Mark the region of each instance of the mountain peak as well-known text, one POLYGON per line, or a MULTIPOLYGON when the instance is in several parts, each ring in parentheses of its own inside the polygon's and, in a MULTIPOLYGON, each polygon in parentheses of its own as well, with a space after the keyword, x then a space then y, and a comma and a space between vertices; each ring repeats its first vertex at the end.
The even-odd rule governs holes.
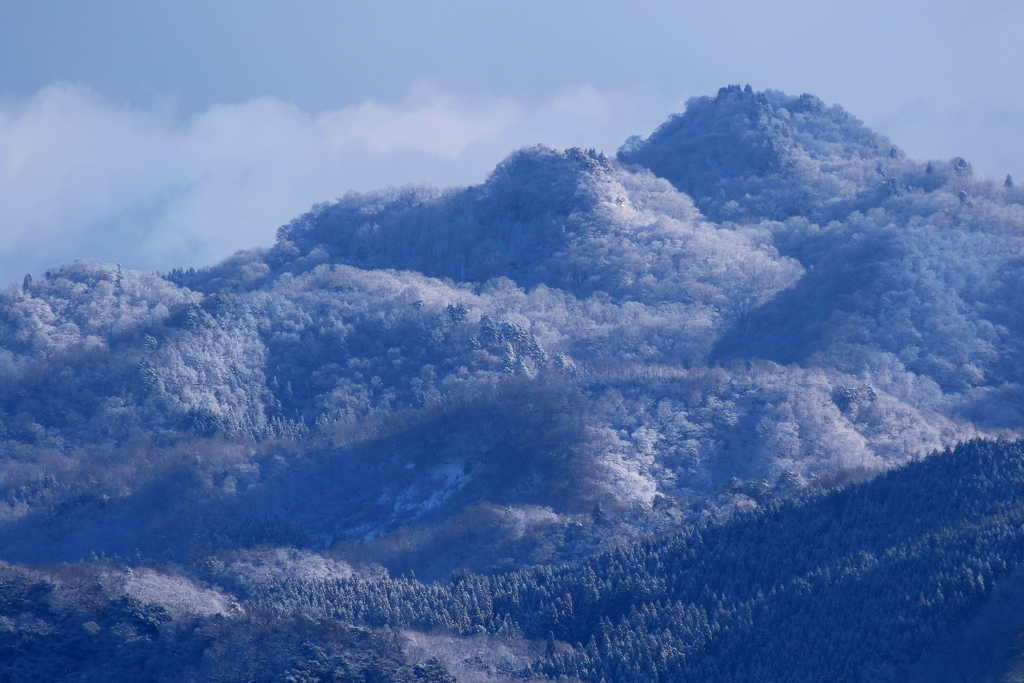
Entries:
POLYGON ((647 138, 631 137, 618 151, 619 162, 644 166, 692 197, 704 213, 715 219, 734 219, 744 215, 779 219, 791 215, 821 215, 832 205, 874 188, 880 183, 877 169, 902 164, 905 156, 883 136, 875 133, 838 105, 829 106, 811 94, 792 96, 772 89, 757 93, 749 86, 732 85, 720 89, 716 96, 691 98, 684 113, 672 116, 647 138))

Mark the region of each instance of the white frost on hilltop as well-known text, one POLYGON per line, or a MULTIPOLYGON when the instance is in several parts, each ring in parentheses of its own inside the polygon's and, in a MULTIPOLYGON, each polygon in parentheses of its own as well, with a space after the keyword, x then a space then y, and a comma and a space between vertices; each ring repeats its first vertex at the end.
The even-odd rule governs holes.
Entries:
POLYGON ((251 591, 289 581, 308 582, 350 578, 353 574, 352 569, 347 563, 307 551, 290 548, 275 548, 263 550, 255 550, 244 553, 240 558, 229 563, 224 572, 251 591))
POLYGON ((173 619, 179 619, 192 616, 207 617, 217 614, 229 616, 237 613, 240 608, 231 598, 217 591, 198 587, 194 582, 183 576, 156 572, 148 569, 133 570, 125 583, 124 589, 126 594, 148 604, 156 604, 165 608, 173 619))

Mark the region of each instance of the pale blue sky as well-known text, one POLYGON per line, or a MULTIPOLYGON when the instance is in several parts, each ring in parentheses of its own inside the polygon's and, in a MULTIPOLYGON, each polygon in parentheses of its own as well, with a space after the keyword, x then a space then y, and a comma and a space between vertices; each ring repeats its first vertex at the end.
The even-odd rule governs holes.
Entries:
POLYGON ((646 134, 693 95, 710 94, 729 82, 815 95, 840 104, 918 158, 967 157, 982 174, 1024 176, 1024 3, 1019 0, 863 2, 535 2, 369 2, 237 0, 0 2, 0 282, 80 256, 149 269, 210 263, 240 248, 270 243, 275 228, 315 202, 382 185, 425 181, 443 185, 478 182, 509 150, 536 142, 614 149, 631 133, 646 134))

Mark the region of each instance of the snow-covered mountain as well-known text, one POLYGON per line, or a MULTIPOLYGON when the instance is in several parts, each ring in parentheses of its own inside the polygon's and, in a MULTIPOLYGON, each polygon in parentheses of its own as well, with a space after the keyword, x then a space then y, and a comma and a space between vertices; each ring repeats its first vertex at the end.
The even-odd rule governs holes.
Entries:
POLYGON ((965 160, 915 162, 845 111, 813 98, 731 87, 695 100, 646 139, 631 138, 614 159, 592 150, 531 147, 513 153, 479 186, 442 190, 426 187, 391 188, 322 204, 280 229, 277 244, 240 253, 215 267, 157 275, 80 262, 59 267, 0 293, 0 421, 4 452, 0 533, 11 559, 74 559, 95 551, 183 554, 197 533, 228 546, 278 531, 294 543, 312 545, 384 534, 402 524, 439 523, 474 505, 538 506, 563 521, 598 504, 624 512, 670 507, 688 519, 694 506, 719 512, 757 504, 750 495, 725 490, 734 479, 774 492, 868 476, 972 437, 1016 435, 1024 426, 1022 380, 1024 193, 1011 185, 973 176, 965 160), (34 541, 39 525, 57 529, 45 546, 34 541))
POLYGON ((773 628, 797 634, 815 609, 882 624, 863 643, 813 661, 817 672, 859 671, 857 680, 895 680, 947 671, 944 638, 976 644, 990 669, 1021 658, 1002 647, 1024 628, 1010 614, 1017 603, 1019 446, 968 441, 1020 437, 1024 421, 1024 190, 974 175, 965 159, 915 161, 842 109, 813 98, 732 86, 691 103, 646 138, 631 137, 613 158, 593 150, 532 147, 513 152, 477 187, 394 187, 321 204, 280 229, 276 244, 244 251, 211 268, 147 274, 81 261, 54 268, 0 292, 0 561, 73 564, 54 568, 0 567, 0 661, 102 680, 100 660, 115 651, 120 671, 139 658, 171 680, 250 680, 246 662, 263 661, 270 680, 392 680, 502 680, 571 674, 589 681, 673 680, 684 672, 747 681, 743 660, 782 675, 784 659, 756 659, 773 628), (843 603, 843 595, 866 597, 884 584, 894 597, 873 612, 843 603), (270 616, 305 634, 302 644, 267 628, 270 616), (770 581, 750 569, 767 554, 781 563, 770 581), (201 676, 177 652, 206 652, 201 676), (57 644, 89 664, 43 656, 57 644))

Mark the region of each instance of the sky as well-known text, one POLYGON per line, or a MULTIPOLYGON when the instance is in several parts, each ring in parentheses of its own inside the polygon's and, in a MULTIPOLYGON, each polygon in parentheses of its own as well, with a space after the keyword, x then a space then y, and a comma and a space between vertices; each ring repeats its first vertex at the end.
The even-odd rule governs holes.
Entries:
POLYGON ((1024 177, 1024 0, 811 2, 801 0, 696 2, 577 0, 385 2, 322 0, 75 0, 0 0, 0 286, 80 257, 151 271, 211 264, 241 249, 273 244, 275 229, 316 203, 383 186, 422 182, 443 186, 479 183, 506 154, 528 144, 593 147, 611 154, 630 134, 646 135, 688 100, 733 83, 816 95, 830 104, 838 103, 916 158, 966 157, 981 175, 1024 177))

